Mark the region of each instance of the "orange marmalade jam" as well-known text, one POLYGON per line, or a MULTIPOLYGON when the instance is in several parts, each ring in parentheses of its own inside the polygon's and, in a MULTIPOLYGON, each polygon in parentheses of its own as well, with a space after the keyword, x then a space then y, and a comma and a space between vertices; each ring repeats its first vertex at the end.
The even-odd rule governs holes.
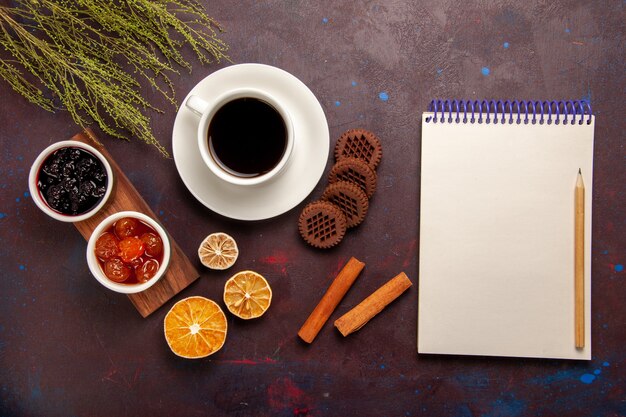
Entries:
POLYGON ((106 229, 98 238, 95 245, 95 255, 105 276, 113 282, 127 284, 138 284, 146 282, 155 276, 163 260, 163 241, 154 228, 138 219, 131 217, 126 217, 118 220, 106 229))

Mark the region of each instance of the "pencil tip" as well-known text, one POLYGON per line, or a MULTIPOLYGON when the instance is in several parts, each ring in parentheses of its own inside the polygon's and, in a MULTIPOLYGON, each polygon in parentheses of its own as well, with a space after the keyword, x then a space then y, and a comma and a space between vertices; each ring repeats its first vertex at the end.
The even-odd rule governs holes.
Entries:
POLYGON ((579 172, 577 173, 581 174, 581 168, 579 168, 579 172))

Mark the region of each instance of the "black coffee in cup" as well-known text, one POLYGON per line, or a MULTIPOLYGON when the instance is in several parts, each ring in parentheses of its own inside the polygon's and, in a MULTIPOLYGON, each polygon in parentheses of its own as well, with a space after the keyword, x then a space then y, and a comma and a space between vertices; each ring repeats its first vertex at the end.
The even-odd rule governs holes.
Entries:
POLYGON ((285 122, 280 114, 273 106, 262 100, 250 97, 234 99, 226 103, 215 113, 210 122, 208 132, 208 143, 211 156, 223 170, 235 176, 247 178, 260 176, 270 171, 279 164, 287 147, 287 130, 285 122))

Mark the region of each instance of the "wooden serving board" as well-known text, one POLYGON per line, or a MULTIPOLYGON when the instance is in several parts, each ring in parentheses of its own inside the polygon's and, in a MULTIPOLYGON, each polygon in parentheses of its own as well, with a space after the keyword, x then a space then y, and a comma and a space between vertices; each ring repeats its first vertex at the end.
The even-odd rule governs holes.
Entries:
MULTIPOLYGON (((144 213, 157 221, 156 216, 105 148, 91 139, 89 135, 96 136, 90 129, 89 133, 85 132, 79 133, 70 139, 89 144, 99 150, 108 160, 113 171, 114 179, 114 187, 107 203, 100 211, 90 218, 74 224, 83 237, 88 240, 96 226, 109 215, 122 211, 130 210, 144 213)), ((146 317, 156 310, 198 278, 199 273, 170 235, 171 255, 169 266, 167 271, 156 284, 142 292, 127 296, 142 316, 146 317)))

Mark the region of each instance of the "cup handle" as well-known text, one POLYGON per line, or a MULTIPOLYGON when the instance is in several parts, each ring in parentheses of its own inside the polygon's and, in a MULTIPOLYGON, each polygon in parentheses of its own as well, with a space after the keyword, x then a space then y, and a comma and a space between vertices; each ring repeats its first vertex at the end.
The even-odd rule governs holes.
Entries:
POLYGON ((186 100, 185 104, 192 112, 198 116, 202 116, 202 115, 210 104, 204 100, 196 95, 192 95, 186 100))

